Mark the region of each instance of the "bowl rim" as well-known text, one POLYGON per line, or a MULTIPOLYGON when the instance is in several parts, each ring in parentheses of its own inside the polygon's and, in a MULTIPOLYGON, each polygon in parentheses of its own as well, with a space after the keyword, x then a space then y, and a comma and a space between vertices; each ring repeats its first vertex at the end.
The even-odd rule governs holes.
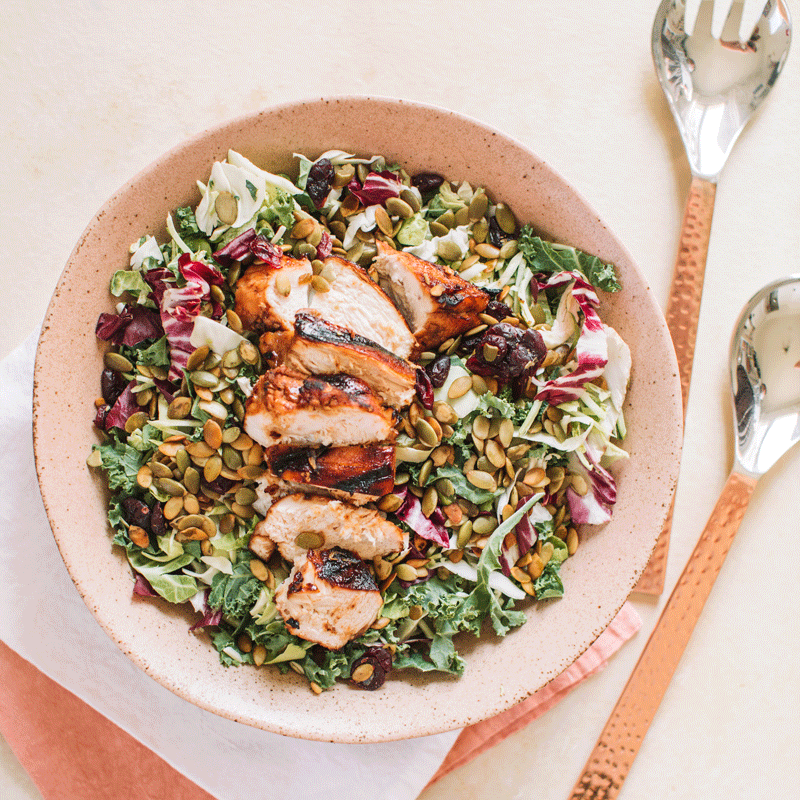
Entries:
MULTIPOLYGON (((37 346, 34 373, 33 425, 34 456, 38 480, 47 517, 62 558, 79 593, 102 628, 131 660, 157 681, 190 702, 216 714, 276 733, 302 738, 342 742, 380 742, 443 732, 493 716, 509 708, 524 698, 495 699, 482 716, 466 718, 457 715, 445 725, 432 719, 418 721, 410 732, 394 731, 386 735, 375 734, 365 738, 352 732, 332 736, 328 728, 324 732, 304 730, 291 722, 282 723, 231 713, 210 700, 192 696, 168 678, 155 670, 144 655, 134 652, 119 640, 113 621, 102 617, 71 568, 72 556, 58 532, 61 525, 49 500, 49 479, 40 457, 45 435, 41 424, 40 386, 47 366, 43 355, 59 335, 51 324, 61 309, 59 297, 79 259, 83 245, 102 223, 104 215, 143 180, 183 152, 239 126, 256 124, 260 117, 328 104, 376 104, 395 109, 421 110, 454 118, 519 149, 543 171, 572 195, 585 212, 603 227, 648 290, 647 282, 626 248, 607 227, 593 208, 573 185, 516 138, 474 117, 433 104, 384 96, 362 95, 332 95, 287 102, 239 115, 211 126, 179 142, 135 174, 106 200, 84 229, 66 263, 49 304, 37 346)), ((665 347, 665 354, 673 367, 671 406, 677 427, 670 441, 672 455, 667 484, 671 496, 677 482, 682 444, 682 409, 676 357, 664 322, 655 333, 665 347)), ((591 646, 625 603, 627 595, 621 598, 604 626, 567 662, 546 677, 545 682, 526 690, 524 697, 529 696, 548 683, 591 646)), ((648 297, 663 323, 663 314, 649 292, 648 297)), ((658 528, 659 532, 669 512, 665 507, 658 528)), ((648 557, 657 545, 654 536, 648 557)), ((647 561, 635 576, 637 580, 647 561)), ((106 537, 109 553, 111 541, 106 537)))

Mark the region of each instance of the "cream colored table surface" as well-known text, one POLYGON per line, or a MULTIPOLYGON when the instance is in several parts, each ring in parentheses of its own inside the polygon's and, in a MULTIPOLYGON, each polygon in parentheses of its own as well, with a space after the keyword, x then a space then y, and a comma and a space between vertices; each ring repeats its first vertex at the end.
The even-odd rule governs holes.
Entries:
MULTIPOLYGON (((59 274, 80 233, 103 202, 130 177, 180 140, 218 122, 277 103, 334 94, 395 96, 444 106, 495 126, 522 141, 575 185, 628 247, 664 307, 690 175, 680 141, 651 65, 650 30, 657 3, 614 0, 561 4, 540 0, 493 2, 244 2, 228 6, 195 2, 26 2, 3 0, 0 30, 0 90, 4 155, 0 169, 1 357, 22 341, 40 322, 59 274)), ((762 480, 698 627, 622 792, 623 798, 754 798, 791 796, 796 790, 800 759, 798 667, 800 660, 798 565, 800 546, 800 448, 762 480)), ((794 52, 772 94, 735 147, 718 189, 667 581, 671 590, 716 500, 732 461, 726 356, 731 329, 743 304, 764 283, 800 269, 800 53, 794 52)), ((634 599, 645 627, 604 672, 586 682, 553 711, 426 793, 425 800, 485 798, 566 799, 657 618, 669 591, 656 600, 634 599)), ((6 746, 0 753, 0 798, 12 800, 40 797, 6 746)))

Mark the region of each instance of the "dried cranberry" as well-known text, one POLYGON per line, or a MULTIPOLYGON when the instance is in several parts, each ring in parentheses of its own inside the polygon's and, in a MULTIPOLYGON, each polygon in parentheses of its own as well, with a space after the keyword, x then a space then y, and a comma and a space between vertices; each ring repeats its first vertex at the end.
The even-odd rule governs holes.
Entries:
POLYGON ((488 242, 494 246, 500 248, 508 241, 512 239, 513 237, 502 230, 494 217, 491 217, 489 221, 489 228, 487 238, 488 242))
POLYGON ((203 479, 202 484, 218 494, 222 495, 226 493, 235 485, 236 482, 222 476, 219 476, 213 481, 208 482, 203 479))
POLYGON ((434 396, 433 387, 431 380, 427 373, 424 369, 416 369, 415 389, 418 396, 423 407, 429 410, 432 409, 434 396))
POLYGON ((283 253, 281 249, 272 244, 266 236, 259 235, 250 241, 249 246, 250 251, 258 258, 269 265, 277 267, 280 266, 283 253))
POLYGON ((330 235, 327 230, 323 230, 320 242, 317 246, 317 252, 316 254, 318 259, 323 260, 330 256, 332 249, 332 240, 330 235))
POLYGON ((98 407, 96 413, 94 421, 94 425, 101 430, 105 430, 105 425, 106 417, 110 409, 110 405, 103 405, 98 407))
POLYGON ((334 168, 331 161, 326 158, 322 158, 313 164, 309 172, 306 185, 306 191, 317 209, 322 207, 329 193, 334 177, 334 168))
POLYGON ((108 369, 104 369, 101 374, 101 393, 103 398, 109 406, 113 405, 122 393, 127 385, 127 381, 121 373, 108 369))
POLYGON ((467 361, 467 367, 476 374, 494 377, 505 383, 520 376, 530 366, 535 370, 542 363, 547 351, 540 333, 532 329, 524 331, 507 323, 498 323, 487 330, 477 345, 474 352, 467 361))
POLYGON ((437 174, 431 173, 420 173, 412 177, 411 181, 413 186, 419 189, 420 193, 424 195, 438 190, 444 181, 443 177, 437 174))
POLYGON ((152 508, 150 516, 150 531, 156 536, 161 536, 165 535, 167 530, 166 521, 163 514, 163 505, 157 502, 152 508))
POLYGON ((131 525, 135 525, 149 531, 151 510, 144 502, 133 497, 127 497, 121 502, 123 518, 131 525))
POLYGON ((449 356, 445 355, 438 355, 433 361, 426 365, 425 370, 429 378, 431 383, 434 388, 439 388, 444 385, 449 373, 451 364, 449 356))
POLYGON ((497 300, 490 300, 485 312, 499 321, 503 320, 505 318, 513 315, 512 309, 504 303, 497 300))
POLYGON ((359 658, 354 661, 351 666, 351 681, 360 688, 368 690, 374 690, 381 687, 392 667, 392 657, 390 652, 382 647, 371 647, 359 658), (356 681, 353 677, 357 669, 366 663, 373 667, 372 671, 364 680, 356 681))

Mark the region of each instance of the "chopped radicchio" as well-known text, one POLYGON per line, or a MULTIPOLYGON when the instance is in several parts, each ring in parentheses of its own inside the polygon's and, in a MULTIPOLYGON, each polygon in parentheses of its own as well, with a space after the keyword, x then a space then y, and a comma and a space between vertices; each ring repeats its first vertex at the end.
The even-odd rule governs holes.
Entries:
POLYGON ((207 589, 204 594, 203 607, 203 614, 202 618, 192 625, 189 629, 190 633, 206 627, 218 626, 222 620, 222 609, 213 609, 208 605, 208 601, 210 594, 210 589, 207 589))
POLYGON ((135 381, 131 381, 125 388, 104 416, 103 421, 104 430, 109 431, 115 427, 124 430, 125 424, 130 416, 140 410, 132 390, 137 385, 135 381))
POLYGON ((386 200, 392 197, 398 197, 404 187, 395 173, 387 170, 378 173, 370 172, 364 181, 363 185, 359 184, 358 178, 353 178, 348 185, 350 192, 356 196, 365 207, 378 204, 384 204, 386 200))
POLYGON ((214 252, 214 258, 223 263, 229 260, 234 260, 239 261, 246 257, 251 251, 251 243, 256 239, 256 231, 252 228, 250 228, 226 244, 225 246, 214 252))
POLYGON ((596 310, 599 300, 592 286, 577 272, 561 272, 553 275, 547 280, 538 284, 541 289, 572 283, 565 291, 570 293, 567 307, 570 314, 577 319, 582 311, 583 324, 575 349, 577 367, 571 372, 547 381, 534 381, 540 387, 536 395, 536 399, 556 405, 576 399, 580 396, 585 384, 599 377, 603 372, 608 360, 608 351, 606 331, 596 310))
POLYGON ((157 597, 158 595, 153 589, 148 580, 144 576, 139 573, 136 573, 135 578, 135 582, 133 588, 133 592, 134 596, 149 597, 157 597))
POLYGON ((600 463, 588 446, 584 454, 590 466, 588 470, 574 453, 570 454, 569 460, 570 470, 574 473, 581 474, 590 490, 582 497, 571 486, 567 490, 567 498, 573 523, 595 525, 605 523, 611 519, 611 508, 616 502, 617 493, 615 479, 600 463))
POLYGON ((219 271, 201 262, 192 261, 188 254, 183 254, 178 261, 180 273, 186 282, 182 288, 164 279, 172 277, 172 273, 162 268, 157 268, 146 272, 145 277, 153 287, 153 293, 159 303, 161 314, 161 322, 170 347, 170 370, 168 376, 169 381, 176 381, 181 379, 183 371, 194 348, 189 339, 194 327, 194 320, 201 314, 204 304, 211 304, 211 316, 216 319, 222 315, 222 305, 212 301, 210 294, 210 285, 224 285, 224 277, 219 271))
POLYGON ((407 525, 422 538, 435 543, 445 548, 449 547, 449 537, 443 524, 437 523, 425 516, 422 512, 421 504, 418 498, 406 490, 403 503, 396 513, 397 518, 407 525))
POLYGON ((118 345, 135 346, 145 341, 161 338, 163 332, 157 312, 143 306, 137 305, 132 306, 126 305, 120 314, 101 313, 98 319, 96 327, 96 336, 102 340, 118 345))

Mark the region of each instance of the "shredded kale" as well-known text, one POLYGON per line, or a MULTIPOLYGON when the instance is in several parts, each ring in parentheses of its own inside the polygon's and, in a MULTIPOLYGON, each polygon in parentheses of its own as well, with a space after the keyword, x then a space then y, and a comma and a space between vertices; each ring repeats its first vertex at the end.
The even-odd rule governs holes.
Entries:
POLYGON ((592 285, 608 292, 621 291, 614 265, 603 263, 598 257, 590 255, 572 247, 546 242, 534 234, 532 228, 526 224, 522 229, 518 240, 519 246, 529 267, 536 273, 554 273, 564 271, 578 271, 584 275, 592 285))

